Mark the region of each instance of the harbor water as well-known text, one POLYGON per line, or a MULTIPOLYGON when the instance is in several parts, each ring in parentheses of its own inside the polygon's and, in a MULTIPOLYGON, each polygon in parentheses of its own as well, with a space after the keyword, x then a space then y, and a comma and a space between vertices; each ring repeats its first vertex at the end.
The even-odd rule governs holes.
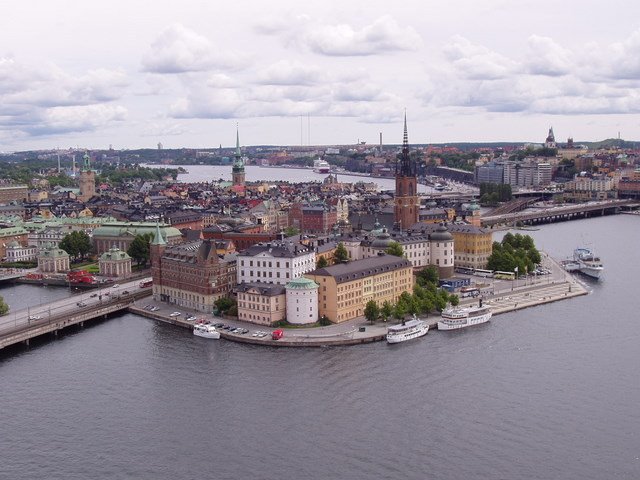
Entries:
MULTIPOLYGON (((316 349, 277 349, 196 338, 188 331, 126 313, 33 345, 0 353, 0 383, 2 478, 13 479, 297 479, 640 479, 640 347, 640 327, 636 273, 640 260, 640 216, 621 215, 547 225, 524 233, 533 236, 538 246, 557 258, 569 257, 576 246, 587 245, 602 257, 607 271, 598 283, 583 279, 591 294, 494 317, 490 323, 460 331, 435 333, 397 346, 384 343, 316 349)), ((39 302, 39 286, 2 286, 0 293, 16 308, 39 302)))

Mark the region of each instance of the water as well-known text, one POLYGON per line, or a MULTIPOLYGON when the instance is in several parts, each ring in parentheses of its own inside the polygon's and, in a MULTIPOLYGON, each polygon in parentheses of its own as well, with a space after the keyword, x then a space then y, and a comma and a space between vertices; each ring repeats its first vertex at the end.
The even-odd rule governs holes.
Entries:
MULTIPOLYGON (((246 180, 250 182, 263 181, 286 181, 294 183, 301 183, 313 181, 321 182, 329 175, 316 173, 311 169, 289 168, 268 168, 257 166, 245 166, 246 180)), ((179 175, 178 181, 191 183, 217 181, 221 179, 225 181, 231 181, 231 166, 188 165, 184 167, 189 173, 179 175)), ((395 190, 395 179, 352 175, 338 173, 338 180, 346 183, 367 182, 376 183, 381 190, 395 190)), ((418 193, 431 193, 436 192, 432 188, 418 184, 418 193)), ((164 168, 164 165, 150 165, 146 167, 164 168)), ((471 188, 460 184, 461 189, 471 188)))
POLYGON ((490 323, 460 332, 432 332, 418 341, 392 346, 380 343, 351 347, 312 349, 266 348, 194 338, 190 332, 127 314, 107 320, 17 353, 0 355, 0 383, 2 478, 21 479, 204 479, 488 479, 640 479, 640 383, 638 379, 640 327, 635 276, 640 260, 640 218, 622 215, 545 226, 530 234, 555 257, 569 256, 578 243, 591 243, 606 262, 606 275, 599 283, 588 282, 590 295, 495 317, 490 323))

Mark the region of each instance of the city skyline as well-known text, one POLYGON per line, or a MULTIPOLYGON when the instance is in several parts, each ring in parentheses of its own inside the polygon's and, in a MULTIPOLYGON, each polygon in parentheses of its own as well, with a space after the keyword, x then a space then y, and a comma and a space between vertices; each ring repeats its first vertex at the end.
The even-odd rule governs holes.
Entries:
POLYGON ((188 1, 177 11, 169 3, 116 1, 102 7, 59 0, 13 5, 0 20, 0 151, 54 148, 154 148, 160 142, 167 148, 233 146, 238 123, 243 145, 316 145, 378 143, 381 132, 385 143, 400 144, 403 114, 406 107, 412 144, 459 142, 543 142, 549 127, 553 125, 557 140, 595 141, 613 137, 633 140, 639 137, 640 87, 640 5, 627 1, 601 2, 491 1, 480 4, 467 0, 427 6, 413 0, 391 9, 385 1, 326 2, 303 5, 284 0, 257 5, 247 2, 219 5, 188 1))

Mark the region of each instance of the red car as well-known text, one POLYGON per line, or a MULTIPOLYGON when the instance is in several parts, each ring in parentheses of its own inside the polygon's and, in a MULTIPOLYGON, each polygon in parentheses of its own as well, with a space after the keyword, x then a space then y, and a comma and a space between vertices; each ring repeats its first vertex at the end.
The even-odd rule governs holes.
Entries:
POLYGON ((284 337, 284 332, 282 329, 278 329, 272 332, 272 339, 274 340, 278 340, 284 337))

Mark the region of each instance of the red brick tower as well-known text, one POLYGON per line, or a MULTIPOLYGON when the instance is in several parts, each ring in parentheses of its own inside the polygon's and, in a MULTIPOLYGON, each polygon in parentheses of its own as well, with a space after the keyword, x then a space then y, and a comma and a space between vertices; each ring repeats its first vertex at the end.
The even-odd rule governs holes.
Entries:
POLYGON ((420 200, 417 193, 417 183, 416 166, 415 162, 411 160, 409 151, 406 114, 405 112, 404 125, 403 146, 400 160, 396 164, 396 180, 394 212, 394 225, 397 230, 405 230, 418 223, 419 219, 420 200))

